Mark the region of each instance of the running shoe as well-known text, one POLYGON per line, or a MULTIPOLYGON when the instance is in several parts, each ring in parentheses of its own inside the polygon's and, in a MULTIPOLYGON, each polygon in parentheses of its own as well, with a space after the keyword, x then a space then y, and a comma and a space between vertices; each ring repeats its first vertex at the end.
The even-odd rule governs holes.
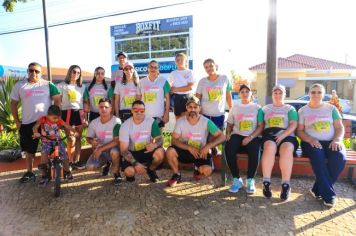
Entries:
POLYGON ((288 200, 290 195, 291 189, 290 185, 287 183, 283 183, 281 187, 280 199, 283 201, 287 201, 288 200))
POLYGON ((270 185, 272 184, 268 181, 264 181, 263 184, 263 194, 265 198, 270 199, 272 197, 272 193, 270 185))
POLYGON ((246 192, 249 194, 254 194, 256 190, 255 187, 255 182, 253 178, 249 178, 245 181, 247 182, 246 192))
POLYGON ((167 182, 167 186, 172 187, 174 187, 177 183, 181 182, 181 174, 179 173, 177 174, 173 174, 173 175, 169 181, 167 182))
POLYGON ((233 193, 237 193, 243 186, 243 182, 241 178, 233 178, 233 181, 231 186, 230 187, 229 192, 233 193))
POLYGON ((31 181, 35 182, 36 178, 36 175, 32 172, 29 171, 27 172, 21 177, 19 181, 21 182, 19 183, 26 183, 30 181, 31 181))

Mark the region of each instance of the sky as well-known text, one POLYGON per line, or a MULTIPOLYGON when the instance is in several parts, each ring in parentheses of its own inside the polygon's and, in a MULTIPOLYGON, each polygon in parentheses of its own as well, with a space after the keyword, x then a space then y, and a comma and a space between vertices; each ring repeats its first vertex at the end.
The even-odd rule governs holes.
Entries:
MULTIPOLYGON (((47 19, 49 25, 96 16, 142 9, 175 3, 192 2, 183 5, 117 16, 79 23, 49 28, 49 41, 51 65, 55 67, 62 67, 67 68, 73 64, 79 64, 83 70, 93 72, 96 66, 103 66, 110 77, 110 68, 113 63, 110 33, 110 26, 180 16, 193 15, 193 64, 195 76, 200 77, 205 75, 202 64, 205 58, 214 58, 218 65, 221 73, 230 74, 231 69, 246 78, 252 77, 248 68, 257 64, 265 62, 266 58, 268 5, 268 0, 201 0, 190 2, 193 0, 139 0, 131 1, 109 0, 47 0, 47 19)), ((356 28, 354 24, 356 20, 356 0, 277 0, 277 23, 277 57, 286 57, 297 53, 350 64, 356 66, 356 28)), ((18 3, 14 13, 6 13, 2 8, 0 12, 0 64, 22 67, 26 67, 29 62, 36 61, 46 66, 46 59, 43 29, 25 32, 3 35, 1 33, 43 25, 42 0, 31 0, 24 4, 18 3)))

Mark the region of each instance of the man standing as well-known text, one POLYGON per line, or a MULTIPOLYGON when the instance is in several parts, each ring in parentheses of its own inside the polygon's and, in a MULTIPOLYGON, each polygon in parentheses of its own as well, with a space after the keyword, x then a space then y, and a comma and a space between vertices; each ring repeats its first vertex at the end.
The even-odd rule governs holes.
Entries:
POLYGON ((178 162, 187 163, 194 163, 196 169, 194 172, 194 178, 198 181, 201 177, 201 175, 208 176, 212 173, 212 158, 208 151, 224 141, 225 137, 220 129, 210 120, 200 114, 201 107, 200 106, 200 101, 196 96, 191 96, 186 102, 187 115, 177 121, 172 137, 172 146, 167 149, 166 154, 168 162, 174 174, 171 179, 167 182, 167 185, 172 187, 181 181, 181 175, 178 169, 178 162), (208 137, 209 133, 212 137, 208 143, 208 137))
POLYGON ((33 127, 39 118, 46 115, 47 111, 53 100, 54 104, 60 106, 60 93, 57 87, 53 83, 41 78, 41 66, 38 62, 33 62, 28 65, 28 79, 17 82, 11 92, 11 111, 19 131, 20 139, 20 144, 21 150, 26 154, 27 171, 20 180, 21 184, 31 180, 35 181, 35 175, 32 170, 34 154, 36 153, 39 141, 38 139, 32 139, 33 131, 33 127), (21 101, 22 120, 20 120, 18 112, 18 105, 21 101))
POLYGON ((120 148, 123 157, 122 168, 125 174, 127 180, 131 182, 135 180, 135 173, 140 174, 147 173, 151 182, 158 182, 159 178, 156 173, 156 169, 162 162, 164 158, 164 150, 162 147, 163 141, 160 130, 157 123, 153 118, 145 116, 145 105, 142 101, 138 100, 132 103, 132 112, 133 116, 125 121, 122 125, 119 136, 120 148))
POLYGON ((120 157, 119 148, 118 150, 119 141, 120 119, 112 115, 112 108, 110 99, 103 98, 99 100, 98 108, 99 106, 99 117, 93 120, 89 125, 86 137, 87 141, 92 145, 93 150, 93 154, 89 158, 87 162, 86 166, 88 170, 93 170, 104 166, 102 173, 103 176, 107 176, 111 165, 111 159, 113 164, 112 170, 114 174, 114 184, 118 186, 121 182, 121 179, 119 167, 120 157))

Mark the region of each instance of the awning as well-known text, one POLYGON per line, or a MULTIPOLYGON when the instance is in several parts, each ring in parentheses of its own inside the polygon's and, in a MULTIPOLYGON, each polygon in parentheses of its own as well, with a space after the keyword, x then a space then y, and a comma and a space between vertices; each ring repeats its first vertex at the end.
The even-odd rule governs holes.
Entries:
POLYGON ((299 77, 298 80, 302 80, 319 81, 339 81, 352 80, 356 80, 356 77, 354 76, 346 76, 342 77, 299 77))

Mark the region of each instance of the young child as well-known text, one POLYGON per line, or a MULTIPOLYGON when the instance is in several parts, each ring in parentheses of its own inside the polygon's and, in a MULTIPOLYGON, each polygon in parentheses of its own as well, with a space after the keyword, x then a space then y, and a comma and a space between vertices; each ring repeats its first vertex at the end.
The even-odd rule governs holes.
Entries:
MULTIPOLYGON (((47 115, 40 118, 36 123, 33 128, 33 138, 37 138, 42 136, 50 137, 47 139, 44 137, 42 139, 41 163, 38 167, 41 172, 42 176, 39 184, 44 186, 50 181, 49 168, 47 164, 49 155, 52 153, 55 142, 54 140, 60 135, 59 130, 63 128, 70 131, 75 134, 76 130, 64 122, 61 118, 61 112, 60 108, 56 105, 51 105, 48 110, 47 115), (41 132, 39 134, 39 127, 41 132)), ((67 155, 65 146, 63 141, 59 141, 59 154, 63 161, 64 174, 64 178, 72 181, 73 177, 69 168, 69 163, 67 155)))

